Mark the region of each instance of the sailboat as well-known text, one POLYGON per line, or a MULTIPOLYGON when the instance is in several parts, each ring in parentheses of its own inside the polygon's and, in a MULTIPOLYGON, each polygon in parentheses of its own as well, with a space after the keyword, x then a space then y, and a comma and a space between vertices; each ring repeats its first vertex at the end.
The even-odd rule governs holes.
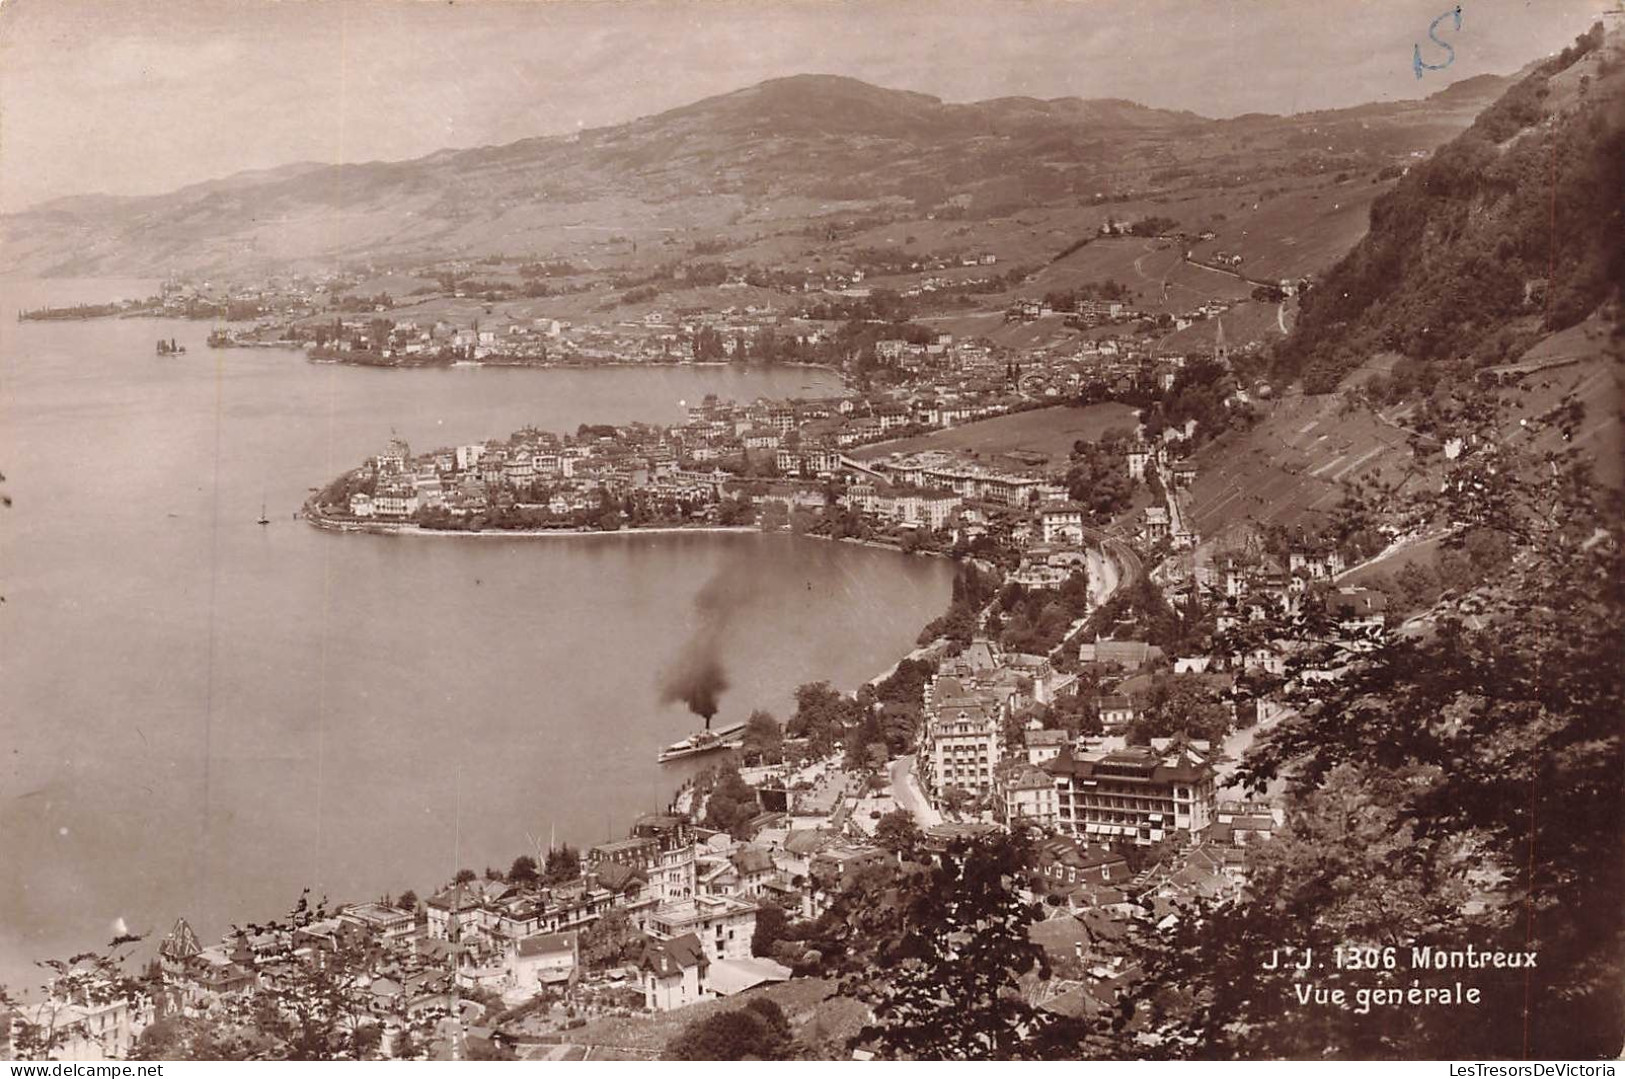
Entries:
POLYGON ((265 503, 262 499, 262 507, 261 512, 257 520, 258 524, 263 526, 268 525, 270 521, 266 513, 266 508, 265 503))

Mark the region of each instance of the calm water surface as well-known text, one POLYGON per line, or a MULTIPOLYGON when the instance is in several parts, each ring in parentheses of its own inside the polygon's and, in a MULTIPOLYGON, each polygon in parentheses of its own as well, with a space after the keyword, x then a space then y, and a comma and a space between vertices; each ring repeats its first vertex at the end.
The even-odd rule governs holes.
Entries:
POLYGON ((141 283, 0 283, 0 465, 15 503, 0 524, 0 981, 27 984, 30 960, 102 943, 115 918, 159 934, 181 913, 207 934, 285 909, 304 887, 345 901, 436 886, 460 867, 506 866, 536 835, 587 844, 622 832, 636 813, 662 806, 692 766, 657 766, 654 753, 691 726, 679 707, 659 703, 656 684, 700 625, 695 596, 717 578, 738 601, 722 636, 730 679, 721 719, 742 719, 757 705, 786 715, 797 683, 824 678, 849 689, 889 665, 948 599, 948 565, 845 545, 753 535, 605 536, 534 539, 343 536, 322 533, 292 519, 307 491, 380 448, 393 430, 421 449, 503 435, 525 424, 570 431, 583 422, 676 421, 682 399, 831 394, 840 387, 823 371, 710 368, 581 371, 463 370, 388 371, 308 364, 295 352, 206 349, 207 324, 150 320, 16 324, 16 307, 148 293, 141 283), (154 356, 159 336, 189 346, 181 357, 154 356), (254 524, 263 502, 273 523, 254 524))

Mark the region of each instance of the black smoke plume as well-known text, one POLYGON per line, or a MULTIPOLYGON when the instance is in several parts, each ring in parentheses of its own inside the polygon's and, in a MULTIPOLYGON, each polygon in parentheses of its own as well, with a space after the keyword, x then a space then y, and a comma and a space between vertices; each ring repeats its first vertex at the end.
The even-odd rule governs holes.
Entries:
POLYGON ((721 696, 730 686, 725 661, 725 637, 735 617, 758 591, 759 567, 755 562, 747 561, 717 572, 701 589, 694 600, 699 620, 695 631, 672 666, 662 676, 659 682, 660 699, 663 703, 682 702, 695 714, 705 719, 707 727, 719 708, 721 696))
POLYGON ((701 642, 697 637, 662 680, 661 699, 666 703, 681 701, 695 714, 705 719, 708 727, 719 706, 721 694, 728 688, 729 682, 720 657, 714 649, 714 641, 701 642))

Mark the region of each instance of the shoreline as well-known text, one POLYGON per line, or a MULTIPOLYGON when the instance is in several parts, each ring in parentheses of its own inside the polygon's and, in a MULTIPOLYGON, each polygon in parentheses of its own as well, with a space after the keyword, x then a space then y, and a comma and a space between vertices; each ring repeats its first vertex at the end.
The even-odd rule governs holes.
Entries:
POLYGON ((695 534, 739 534, 780 535, 824 541, 844 543, 918 557, 932 557, 952 560, 952 555, 942 551, 904 551, 897 545, 871 539, 827 536, 809 532, 795 533, 788 530, 765 532, 755 525, 663 525, 602 530, 566 528, 494 529, 467 530, 427 528, 407 522, 394 523, 349 521, 325 517, 306 509, 299 515, 311 526, 323 531, 349 534, 412 535, 435 537, 555 538, 560 537, 695 534))
POLYGON ((736 368, 742 370, 781 368, 823 370, 839 376, 845 384, 845 376, 839 367, 828 363, 777 361, 770 363, 744 363, 727 360, 692 361, 611 359, 570 362, 491 362, 476 360, 465 360, 425 363, 370 362, 344 359, 328 356, 311 356, 309 350, 299 343, 288 347, 305 351, 307 362, 312 364, 396 370, 462 370, 479 369, 586 370, 605 368, 693 368, 716 369, 736 368))
POLYGON ((407 522, 395 523, 348 521, 328 518, 305 509, 300 515, 309 525, 324 531, 353 534, 396 535, 417 535, 433 537, 480 537, 543 538, 656 534, 761 532, 757 527, 742 525, 731 526, 709 525, 684 526, 676 525, 629 527, 612 530, 562 528, 490 529, 468 530, 427 528, 407 522))

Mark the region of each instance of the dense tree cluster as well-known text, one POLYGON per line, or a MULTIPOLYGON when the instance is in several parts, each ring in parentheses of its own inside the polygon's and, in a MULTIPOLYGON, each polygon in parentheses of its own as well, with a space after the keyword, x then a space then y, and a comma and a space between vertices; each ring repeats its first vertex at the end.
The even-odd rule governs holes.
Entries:
POLYGON ((1021 728, 1027 722, 1036 718, 1043 728, 1066 731, 1070 735, 1098 735, 1104 730, 1094 698, 1101 685, 1098 672, 1089 666, 1077 672, 1079 680, 1075 685, 1075 692, 1062 695, 1047 705, 1034 705, 1015 716, 1007 740, 1013 748, 1021 745, 1021 728))
POLYGON ((797 1046, 787 1018, 777 1004, 763 997, 756 997, 740 1008, 721 1012, 691 1023, 667 1044, 662 1059, 675 1060, 792 1060, 797 1054, 797 1046))
POLYGON ((1130 744, 1147 744, 1150 739, 1182 735, 1219 744, 1229 732, 1232 723, 1230 706, 1201 676, 1164 674, 1155 678, 1145 695, 1139 714, 1126 733, 1130 744))
POLYGON ((1129 507, 1133 494, 1133 483, 1124 464, 1125 455, 1132 438, 1129 432, 1114 428, 1105 432, 1099 440, 1093 442, 1080 440, 1074 444, 1065 480, 1069 498, 1087 509, 1094 524, 1104 526, 1129 507))
POLYGON ((860 703, 867 697, 872 697, 873 704, 878 704, 877 721, 882 740, 892 755, 906 752, 913 746, 923 715, 923 692, 925 686, 937 671, 936 663, 928 659, 903 659, 892 673, 875 684, 868 694, 860 691, 860 703))
POLYGON ((1169 602, 1158 585, 1143 573, 1133 583, 1118 589, 1089 618, 1076 637, 1092 641, 1096 635, 1142 640, 1159 647, 1167 654, 1187 654, 1203 650, 1210 643, 1214 621, 1211 612, 1188 601, 1177 606, 1169 602))
POLYGON ((807 752, 813 756, 825 756, 846 737, 847 729, 862 722, 864 710, 854 698, 840 692, 826 682, 803 684, 795 691, 796 709, 785 727, 789 737, 808 740, 807 752))
POLYGON ((559 884, 580 878, 582 871, 582 863, 579 850, 568 843, 549 850, 542 871, 542 882, 548 884, 559 884))
POLYGON ((720 768, 706 797, 705 810, 701 823, 704 827, 726 832, 738 838, 749 838, 748 822, 760 813, 760 803, 755 789, 743 780, 736 767, 730 763, 720 768))
POLYGON ((1045 305, 1058 312, 1074 312, 1080 300, 1127 301, 1132 298, 1132 290, 1109 276, 1104 282, 1090 282, 1068 289, 1046 292, 1043 299, 1045 305))
POLYGON ((931 862, 904 861, 898 869, 877 868, 844 889, 813 934, 836 970, 844 971, 843 993, 869 1003, 872 1019, 853 1040, 887 1059, 1039 1059, 1083 1054, 1083 1029, 1031 1004, 1026 987, 1050 976, 1044 953, 1028 936, 1028 928, 1042 917, 1042 908, 1021 898, 1032 851, 1020 833, 957 841, 931 862))
POLYGON ((1625 569, 1617 537, 1598 528, 1621 520, 1620 500, 1559 461, 1520 464, 1488 451, 1456 463, 1435 502, 1437 516, 1496 530, 1511 547, 1496 573, 1440 605, 1432 622, 1407 632, 1355 633, 1324 624, 1303 626, 1305 647, 1288 670, 1299 689, 1299 713, 1273 729, 1244 764, 1243 775, 1257 786, 1284 778, 1292 795, 1286 834, 1252 851, 1249 889, 1240 904, 1195 906, 1170 927, 1141 941, 1150 977, 1139 1004, 1163 1054, 1199 1057, 1613 1057, 1625 1038, 1625 929, 1618 916, 1625 862, 1620 856, 1625 774, 1619 717, 1625 713, 1625 669, 1619 662, 1619 629, 1625 616, 1625 569), (1259 957, 1289 943, 1392 949, 1401 961, 1354 971, 1325 966, 1311 984, 1326 990, 1447 990, 1460 980, 1482 994, 1473 1007, 1378 1007, 1364 1015, 1342 1008, 1293 1006, 1311 983, 1290 966, 1261 971, 1259 957), (1535 954, 1534 968, 1419 970, 1411 948, 1466 949, 1535 954))
POLYGON ((876 844, 882 848, 901 857, 912 857, 917 850, 923 835, 912 814, 904 809, 896 809, 886 814, 877 822, 874 835, 876 844))
POLYGON ((1461 594, 1489 579, 1504 567, 1512 552, 1510 543, 1504 535, 1489 529, 1474 529, 1463 536, 1459 544, 1440 550, 1434 559, 1420 558, 1408 560, 1399 570, 1375 579, 1372 584, 1389 596, 1391 613, 1403 615, 1427 609, 1447 593, 1461 594))
POLYGON ((1215 438, 1231 428, 1245 429, 1256 419, 1252 408, 1231 398, 1238 382, 1224 367, 1209 355, 1191 355, 1178 371, 1173 384, 1166 392, 1152 393, 1142 413, 1141 421, 1149 432, 1160 432, 1169 427, 1184 429, 1192 419, 1197 423, 1187 442, 1194 446, 1215 438))
POLYGON ((996 594, 998 583, 996 575, 970 562, 962 562, 956 571, 949 609, 944 615, 927 624, 919 636, 919 643, 924 646, 942 637, 961 647, 969 644, 978 631, 981 611, 996 594))
POLYGON ((1047 655, 1063 642, 1074 622, 1087 616, 1091 607, 1087 570, 1081 565, 1072 571, 1059 588, 1030 588, 1013 582, 1003 585, 985 628, 990 637, 995 635, 1007 652, 1047 655))
POLYGON ((1620 106, 1618 70, 1603 77, 1616 92, 1585 95, 1564 115, 1547 123, 1550 79, 1596 47, 1601 28, 1518 82, 1467 131, 1435 152, 1372 205, 1369 234, 1303 300, 1300 319, 1276 356, 1281 374, 1302 376, 1310 392, 1327 392, 1347 372, 1376 351, 1395 351, 1430 365, 1494 362, 1514 357, 1539 332, 1563 329, 1583 319, 1625 279, 1625 249, 1616 240, 1625 224, 1619 192, 1625 189, 1625 109, 1620 106))
POLYGON ((783 759, 783 729, 772 714, 760 708, 753 711, 747 719, 741 753, 747 763, 766 764, 780 763, 783 759))
POLYGON ((633 924, 627 910, 617 907, 609 910, 581 931, 578 941, 582 961, 592 968, 598 969, 619 965, 633 958, 645 939, 644 935, 633 924))

